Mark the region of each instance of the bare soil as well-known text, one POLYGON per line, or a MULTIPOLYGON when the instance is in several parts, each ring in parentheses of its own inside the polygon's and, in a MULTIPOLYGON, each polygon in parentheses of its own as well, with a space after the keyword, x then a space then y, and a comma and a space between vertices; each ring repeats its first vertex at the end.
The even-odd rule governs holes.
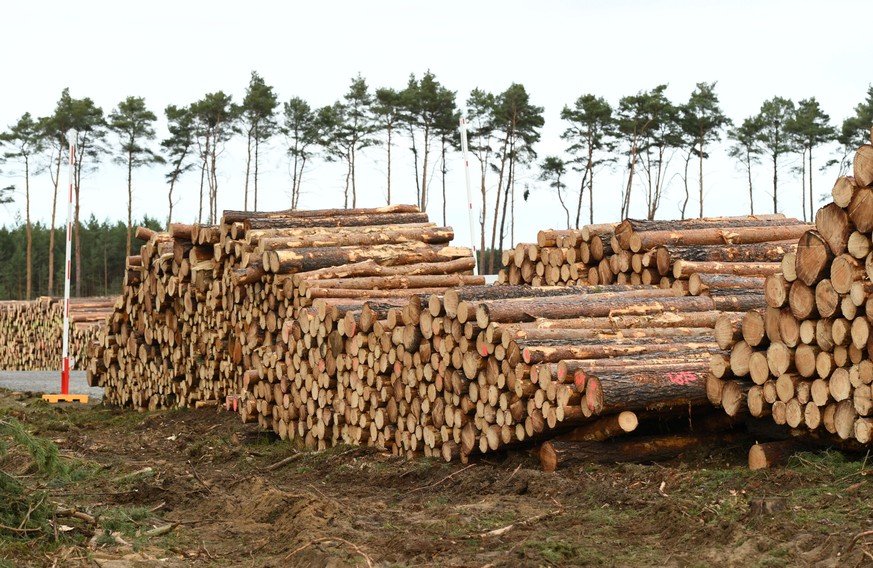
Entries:
MULTIPOLYGON (((515 566, 873 566, 873 536, 861 534, 873 530, 873 486, 866 456, 827 451, 797 454, 784 469, 752 472, 745 467, 750 439, 730 446, 702 447, 663 464, 591 465, 544 474, 532 450, 517 450, 474 460, 467 465, 423 459, 411 461, 369 448, 343 446, 316 454, 242 424, 235 414, 213 410, 181 410, 141 414, 95 405, 48 406, 33 395, 0 391, 0 415, 19 419, 35 434, 56 441, 66 459, 79 464, 82 474, 65 483, 48 487, 53 504, 84 511, 98 520, 97 526, 66 518, 59 537, 47 533, 29 541, 0 538, 0 566, 182 566, 515 566), (166 535, 148 537, 147 530, 172 527, 166 535)), ((21 456, 11 452, 0 468, 27 476, 21 456)))

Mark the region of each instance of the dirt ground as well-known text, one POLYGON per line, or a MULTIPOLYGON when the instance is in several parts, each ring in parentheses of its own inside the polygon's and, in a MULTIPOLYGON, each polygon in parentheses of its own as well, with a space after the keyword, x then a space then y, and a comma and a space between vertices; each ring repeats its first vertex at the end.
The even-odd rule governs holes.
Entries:
MULTIPOLYGON (((798 454, 782 469, 752 472, 745 467, 750 439, 729 446, 703 447, 669 462, 655 464, 589 465, 544 474, 531 450, 517 450, 472 461, 467 465, 425 459, 409 460, 367 448, 343 446, 315 454, 241 424, 237 415, 212 409, 169 411, 141 414, 94 405, 48 406, 33 395, 0 390, 0 417, 16 418, 35 434, 53 440, 82 473, 61 484, 46 484, 53 505, 85 512, 97 523, 64 518, 60 536, 45 534, 29 540, 0 539, 0 566, 99 566, 116 568, 147 566, 453 566, 873 566, 873 522, 872 482, 866 456, 821 451, 798 454)), ((0 468, 28 476, 22 456, 10 451, 0 468)))

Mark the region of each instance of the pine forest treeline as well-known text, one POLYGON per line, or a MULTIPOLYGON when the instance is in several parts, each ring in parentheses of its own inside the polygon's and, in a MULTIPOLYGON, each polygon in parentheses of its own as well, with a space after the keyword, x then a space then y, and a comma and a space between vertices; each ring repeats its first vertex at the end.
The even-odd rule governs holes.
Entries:
POLYGON ((644 203, 647 218, 655 219, 668 186, 681 188, 680 217, 706 216, 705 161, 722 142, 747 181, 749 213, 777 211, 787 202, 800 202, 804 219, 812 219, 814 209, 813 171, 834 165, 845 171, 847 157, 869 137, 873 116, 873 86, 843 122, 836 126, 814 97, 796 101, 777 96, 763 102, 757 115, 732 119, 723 113, 715 83, 698 83, 686 102, 670 101, 665 84, 611 101, 588 92, 561 109, 563 153, 539 157, 536 150, 545 121, 544 110, 522 84, 512 83, 502 93, 473 89, 465 102, 428 71, 398 87, 371 87, 360 73, 351 79, 348 90, 332 104, 317 108, 298 96, 283 98, 256 72, 252 72, 241 101, 222 91, 205 94, 200 100, 166 106, 161 117, 142 97, 128 96, 107 112, 88 98, 76 99, 64 88, 52 114, 38 118, 27 112, 0 134, 0 173, 21 180, 16 186, 0 187, 0 202, 23 201, 24 214, 16 226, 3 230, 0 248, 0 298, 30 298, 62 289, 64 234, 55 229, 63 220, 65 170, 71 136, 78 150, 74 175, 74 295, 98 293, 123 275, 123 257, 131 250, 132 211, 138 172, 146 167, 164 171, 169 212, 161 226, 173 221, 173 206, 181 192, 198 197, 197 223, 215 223, 219 221, 220 171, 239 167, 246 175, 242 208, 258 210, 259 172, 266 148, 281 148, 287 160, 289 208, 297 208, 312 167, 318 160, 342 164, 343 208, 358 206, 357 177, 363 156, 386 161, 384 187, 378 189, 388 205, 398 178, 416 191, 416 204, 427 211, 435 192, 442 195, 442 219, 445 224, 447 158, 460 151, 458 124, 462 114, 467 123, 474 183, 478 190, 480 271, 495 273, 497 255, 485 254, 514 242, 515 205, 539 190, 555 192, 563 211, 557 218, 570 229, 593 221, 594 204, 600 192, 620 194, 620 208, 611 218, 627 218, 632 203, 644 203), (108 160, 126 168, 127 218, 115 225, 79 219, 81 189, 108 160), (232 139, 245 140, 245 164, 224 164, 223 150, 232 139), (47 227, 31 223, 32 200, 53 202, 51 221, 47 227), (620 188, 594 184, 607 169, 622 175, 620 188), (753 171, 772 173, 772 186, 755 188, 753 171), (402 156, 410 157, 411 171, 397 169, 396 161, 402 156), (801 190, 790 192, 779 184, 788 176, 801 190), (761 191, 770 198, 766 204, 754 199, 761 191), (155 135, 161 123, 165 138, 155 135), (125 237, 116 243, 119 226, 125 237))
MULTIPOLYGON (((80 235, 81 241, 81 296, 100 296, 117 294, 121 287, 125 271, 127 227, 124 221, 98 221, 93 216, 81 223, 80 235)), ((26 298, 27 280, 25 271, 27 251, 26 226, 22 223, 13 228, 0 227, 0 299, 22 299, 26 298)), ((54 243, 54 256, 62 260, 54 264, 53 288, 48 290, 48 263, 50 232, 47 226, 41 223, 33 223, 32 228, 32 296, 63 296, 65 239, 63 229, 59 228, 54 243)), ((146 217, 137 223, 155 230, 162 230, 162 222, 146 217)), ((71 282, 76 281, 76 266, 73 262, 71 282)))

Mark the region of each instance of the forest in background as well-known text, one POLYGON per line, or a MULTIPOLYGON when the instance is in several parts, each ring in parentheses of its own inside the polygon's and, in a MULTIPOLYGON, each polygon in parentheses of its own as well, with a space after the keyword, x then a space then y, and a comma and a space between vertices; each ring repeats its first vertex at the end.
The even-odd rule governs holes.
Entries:
MULTIPOLYGON (((0 136, 0 167, 22 173, 24 187, 0 187, 0 203, 25 197, 25 215, 14 227, 4 228, 0 245, 0 299, 29 297, 62 290, 63 270, 63 234, 56 236, 59 192, 63 211, 68 147, 73 143, 78 151, 72 173, 74 193, 74 295, 82 296, 113 289, 124 273, 123 258, 131 252, 132 204, 137 169, 160 168, 165 172, 169 213, 166 222, 148 219, 154 226, 171 223, 174 194, 183 178, 199 190, 199 222, 218 222, 219 171, 224 148, 233 138, 245 140, 246 151, 245 170, 244 210, 257 210, 261 148, 270 139, 281 139, 291 179, 289 208, 297 207, 305 172, 318 160, 344 164, 342 207, 357 206, 356 170, 363 155, 381 151, 387 159, 385 202, 392 201, 392 153, 405 146, 414 163, 416 204, 438 222, 440 214, 427 208, 434 191, 442 194, 442 220, 445 225, 447 156, 460 151, 459 122, 462 116, 455 92, 442 85, 433 74, 411 75, 405 88, 371 88, 360 75, 352 79, 348 91, 332 105, 316 108, 297 96, 282 102, 261 76, 254 71, 240 104, 222 90, 185 105, 169 105, 163 110, 168 137, 156 141, 155 125, 159 120, 142 97, 128 96, 107 114, 89 98, 74 99, 65 88, 52 115, 38 118, 26 112, 0 136), (109 160, 127 169, 127 221, 79 222, 79 197, 83 182, 109 160), (30 223, 30 199, 53 199, 53 219, 47 227, 30 223), (31 186, 32 177, 49 176, 53 194, 31 186)), ((715 83, 699 83, 686 102, 675 103, 666 96, 666 84, 623 97, 615 105, 594 94, 584 94, 562 110, 564 153, 540 157, 537 152, 545 109, 534 104, 524 85, 514 83, 500 94, 474 89, 466 101, 465 118, 479 203, 480 265, 484 274, 496 271, 500 255, 485 255, 513 243, 517 179, 533 172, 541 184, 556 193, 563 210, 551 222, 577 228, 593 219, 596 176, 606 169, 623 171, 627 181, 621 191, 621 218, 628 216, 632 195, 639 194, 645 202, 647 218, 655 219, 666 187, 677 175, 685 193, 680 216, 704 216, 704 161, 720 141, 727 140, 729 155, 748 176, 749 213, 770 211, 770 205, 756 204, 752 172, 756 168, 772 169, 772 211, 779 211, 779 177, 789 156, 796 163, 789 175, 800 179, 803 217, 812 219, 814 208, 812 174, 815 168, 838 166, 843 174, 849 155, 869 138, 873 115, 873 86, 849 116, 836 126, 813 97, 796 102, 778 96, 763 102, 758 114, 735 121, 722 112, 715 83), (589 220, 583 217, 583 204, 589 211, 589 220)), ((531 191, 527 184, 517 195, 526 201, 531 191)))
MULTIPOLYGON (((93 216, 82 223, 81 231, 82 245, 82 296, 95 296, 112 295, 120 293, 125 272, 125 254, 126 224, 121 221, 112 222, 106 221, 98 222, 93 216)), ((26 298, 26 229, 23 223, 11 228, 0 226, 0 300, 17 300, 26 298)), ((53 290, 48 289, 49 230, 47 226, 36 222, 32 226, 33 246, 33 284, 32 297, 47 296, 63 297, 64 274, 65 236, 63 226, 56 229, 59 235, 54 244, 54 255, 61 260, 54 265, 53 290)), ((155 219, 146 217, 136 224, 160 231, 164 225, 155 219)))

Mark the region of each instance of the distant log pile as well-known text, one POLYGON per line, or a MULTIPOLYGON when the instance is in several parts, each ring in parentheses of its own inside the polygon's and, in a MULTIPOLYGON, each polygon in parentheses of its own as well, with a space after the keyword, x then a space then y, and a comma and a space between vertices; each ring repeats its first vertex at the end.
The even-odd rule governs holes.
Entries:
POLYGON ((732 350, 729 357, 713 356, 709 389, 716 403, 723 403, 717 394, 726 390, 745 393, 739 404, 733 402, 725 409, 729 414, 747 409, 755 417, 770 417, 775 422, 813 434, 824 432, 864 444, 873 442, 873 360, 870 355, 873 344, 870 329, 873 318, 873 254, 871 246, 873 225, 873 146, 863 145, 856 154, 854 177, 839 177, 832 191, 833 201, 817 211, 814 229, 806 231, 799 239, 795 253, 785 255, 780 273, 768 276, 763 288, 767 307, 748 312, 741 322, 718 321, 716 328, 716 338, 722 348, 732 350))
MULTIPOLYGON (((57 370, 61 369, 63 328, 63 300, 43 297, 33 301, 0 301, 0 369, 18 371, 57 370)), ((89 346, 101 333, 107 316, 111 314, 117 297, 94 297, 90 298, 72 298, 70 306, 70 322, 69 351, 74 360, 74 368, 85 368, 89 346)))
POLYGON ((618 284, 671 286, 694 295, 706 294, 710 288, 750 288, 751 278, 760 279, 780 271, 781 258, 796 249, 796 239, 812 226, 777 214, 767 215, 697 219, 678 221, 645 221, 628 219, 617 224, 590 225, 578 230, 545 230, 539 232, 537 244, 520 244, 503 255, 503 266, 497 282, 506 284, 557 285, 587 285, 618 284))

